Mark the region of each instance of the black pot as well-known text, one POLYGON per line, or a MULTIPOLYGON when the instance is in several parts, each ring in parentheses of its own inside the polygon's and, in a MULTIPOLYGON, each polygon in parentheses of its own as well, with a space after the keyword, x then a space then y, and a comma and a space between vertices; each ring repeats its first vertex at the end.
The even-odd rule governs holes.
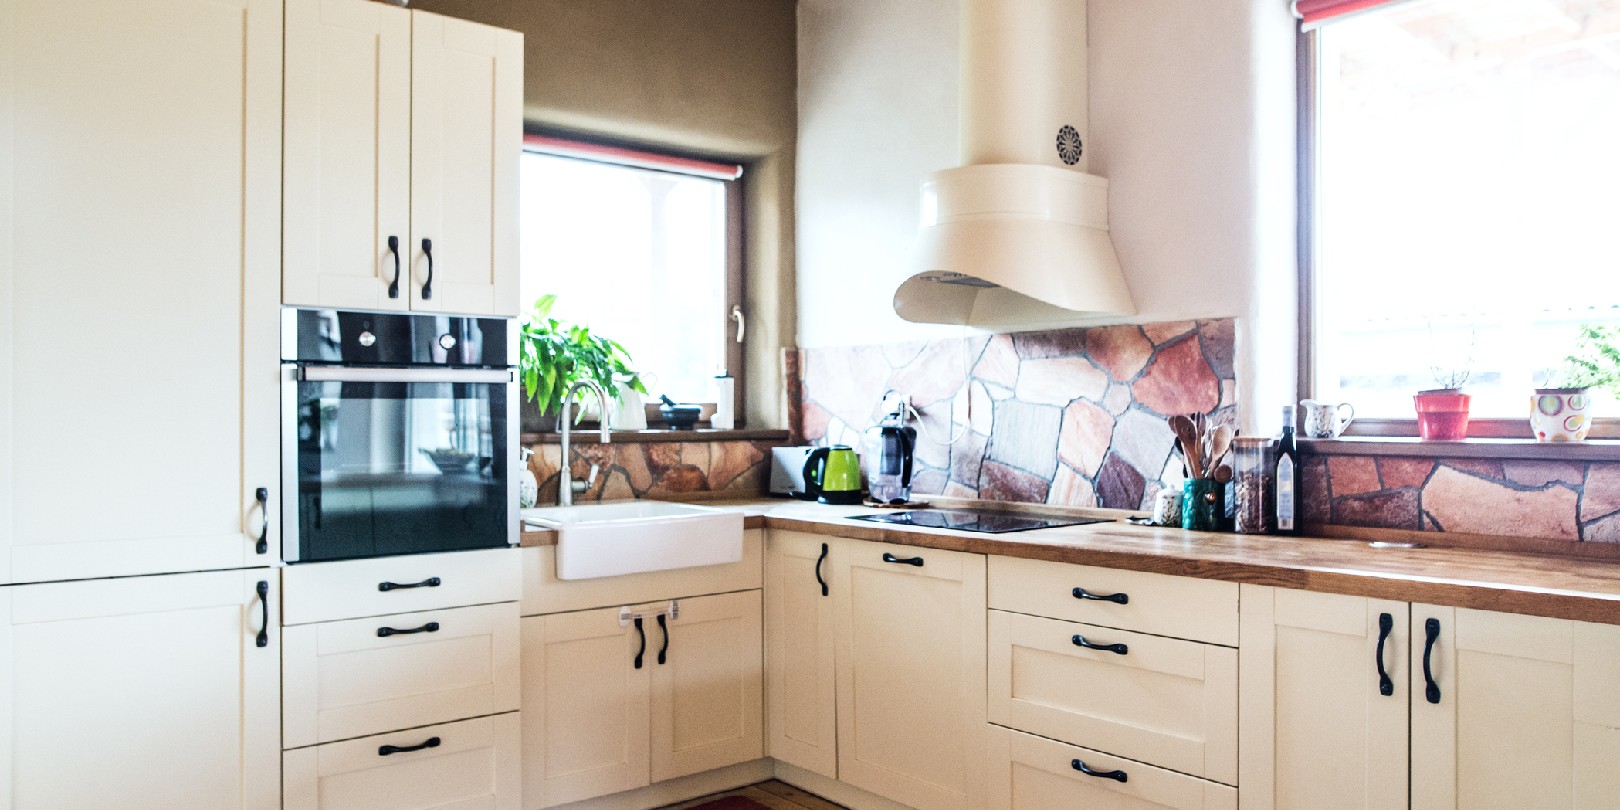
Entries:
POLYGON ((660 413, 670 429, 685 430, 693 430, 701 415, 702 407, 697 405, 678 405, 660 405, 660 413))

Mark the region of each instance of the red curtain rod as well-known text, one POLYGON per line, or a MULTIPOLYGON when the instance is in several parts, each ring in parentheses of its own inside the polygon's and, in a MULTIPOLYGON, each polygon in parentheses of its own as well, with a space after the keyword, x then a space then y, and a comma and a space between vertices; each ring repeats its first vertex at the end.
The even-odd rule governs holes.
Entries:
POLYGON ((606 146, 561 138, 537 135, 524 135, 524 144, 527 149, 548 154, 580 158, 615 164, 725 180, 734 180, 741 176, 744 167, 738 165, 684 158, 624 148, 606 146))

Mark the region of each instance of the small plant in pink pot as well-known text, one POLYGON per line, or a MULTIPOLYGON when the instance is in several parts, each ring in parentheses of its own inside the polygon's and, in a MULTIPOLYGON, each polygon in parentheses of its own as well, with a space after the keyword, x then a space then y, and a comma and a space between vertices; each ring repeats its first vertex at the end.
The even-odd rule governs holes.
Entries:
POLYGON ((1455 441, 1467 438, 1471 397, 1460 390, 1472 374, 1470 369, 1464 366, 1451 368, 1436 367, 1432 369, 1438 388, 1421 391, 1414 395, 1414 404, 1417 415, 1419 437, 1424 440, 1445 441, 1455 441))

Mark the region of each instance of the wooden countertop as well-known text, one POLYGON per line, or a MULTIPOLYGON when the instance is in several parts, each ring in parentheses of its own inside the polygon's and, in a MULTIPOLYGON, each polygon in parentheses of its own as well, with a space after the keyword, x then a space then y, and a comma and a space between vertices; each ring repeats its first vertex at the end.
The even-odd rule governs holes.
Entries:
MULTIPOLYGON (((1008 556, 1407 601, 1615 624, 1620 624, 1620 562, 1458 548, 1374 548, 1361 540, 1277 537, 1195 532, 1114 522, 993 535, 939 529, 893 526, 849 520, 849 516, 882 511, 861 507, 841 507, 775 499, 742 501, 706 501, 701 505, 742 510, 748 518, 744 525, 955 551, 1008 556)), ((554 532, 525 531, 523 546, 555 544, 554 532)), ((1065 513, 1122 518, 1129 513, 1110 510, 1053 510, 1065 513)))

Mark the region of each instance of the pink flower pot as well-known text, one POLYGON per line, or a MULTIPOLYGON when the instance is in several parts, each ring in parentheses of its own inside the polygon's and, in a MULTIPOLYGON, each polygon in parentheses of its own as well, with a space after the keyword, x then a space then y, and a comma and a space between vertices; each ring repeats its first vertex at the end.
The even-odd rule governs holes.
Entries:
POLYGON ((1455 441, 1467 438, 1471 397, 1455 389, 1440 389, 1420 392, 1414 396, 1414 403, 1417 414, 1419 435, 1422 440, 1455 441))

